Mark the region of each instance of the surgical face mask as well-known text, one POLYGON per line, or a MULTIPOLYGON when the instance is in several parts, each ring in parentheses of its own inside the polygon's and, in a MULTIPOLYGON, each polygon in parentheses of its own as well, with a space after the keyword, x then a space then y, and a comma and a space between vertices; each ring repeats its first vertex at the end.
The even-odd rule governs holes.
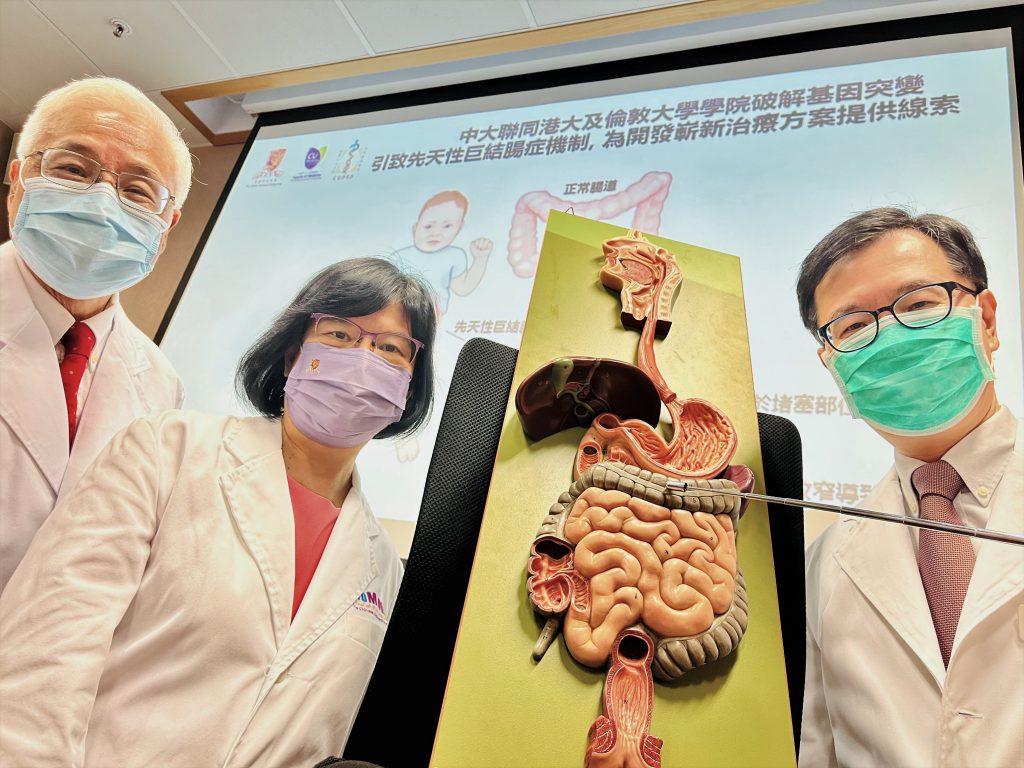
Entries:
POLYGON ((335 348, 319 343, 304 343, 288 376, 285 388, 285 399, 289 417, 302 434, 319 443, 334 447, 351 447, 362 444, 401 418, 404 412, 412 374, 408 370, 392 365, 370 350, 361 348, 335 348))
POLYGON ((161 238, 170 225, 157 215, 128 209, 121 204, 113 187, 105 183, 97 183, 84 190, 70 189, 39 176, 22 181, 25 191, 16 216, 12 237, 18 251, 34 274, 56 291, 73 299, 92 299, 110 295, 136 284, 150 273, 159 250, 161 238))
POLYGON ((961 421, 979 401, 986 383, 995 379, 983 345, 983 326, 980 307, 954 307, 949 316, 935 325, 913 329, 902 326, 889 314, 880 319, 878 336, 872 344, 855 352, 840 353, 830 349, 825 361, 854 416, 885 432, 907 436, 925 436, 939 433, 961 421))

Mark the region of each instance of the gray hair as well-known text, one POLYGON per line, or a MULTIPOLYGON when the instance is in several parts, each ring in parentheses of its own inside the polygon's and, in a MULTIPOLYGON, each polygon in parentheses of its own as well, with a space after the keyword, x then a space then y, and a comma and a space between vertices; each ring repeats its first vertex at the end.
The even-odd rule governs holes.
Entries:
POLYGON ((987 288, 987 271, 978 247, 969 229, 959 221, 943 215, 926 213, 918 216, 905 209, 896 207, 882 207, 865 211, 846 220, 830 232, 810 251, 801 264, 797 286, 797 296, 803 325, 817 338, 817 330, 820 324, 816 312, 814 296, 817 287, 831 269, 842 261, 866 247, 885 234, 897 230, 912 230, 929 237, 943 250, 953 270, 974 283, 974 287, 980 290, 987 288))
POLYGON ((192 160, 187 146, 176 127, 167 115, 138 88, 120 79, 104 77, 94 77, 73 81, 44 95, 37 103, 23 125, 18 142, 17 155, 20 160, 41 149, 48 129, 55 121, 68 100, 74 98, 83 98, 99 105, 104 103, 113 104, 120 108, 150 118, 172 155, 174 166, 173 192, 175 208, 181 208, 188 194, 192 179, 192 160))

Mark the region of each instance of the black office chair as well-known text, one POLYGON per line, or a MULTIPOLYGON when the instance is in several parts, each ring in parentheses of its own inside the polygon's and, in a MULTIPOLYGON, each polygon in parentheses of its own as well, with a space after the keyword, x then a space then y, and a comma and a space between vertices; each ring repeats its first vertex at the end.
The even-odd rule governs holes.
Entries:
POLYGON ((363 760, 394 768, 427 766, 438 722, 465 596, 517 356, 517 350, 477 337, 464 345, 457 360, 428 472, 422 503, 405 574, 379 657, 343 754, 345 758, 363 760), (385 731, 380 724, 392 723, 385 731))
MULTIPOLYGON (((773 550, 781 627, 795 745, 799 748, 806 648, 805 643, 806 618, 805 607, 804 544, 803 515, 798 508, 768 503, 770 530, 773 550)), ((765 494, 798 499, 803 499, 802 450, 799 432, 793 423, 782 417, 758 412, 758 421, 763 460, 765 494)))

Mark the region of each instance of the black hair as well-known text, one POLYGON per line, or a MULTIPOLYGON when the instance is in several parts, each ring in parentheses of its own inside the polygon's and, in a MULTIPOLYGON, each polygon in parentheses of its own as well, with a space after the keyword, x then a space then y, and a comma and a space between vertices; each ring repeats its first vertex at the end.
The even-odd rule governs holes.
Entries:
POLYGON ((401 304, 407 315, 412 336, 425 344, 416 357, 406 409, 401 419, 383 430, 375 437, 384 438, 408 434, 420 427, 429 416, 433 401, 433 349, 437 319, 431 292, 420 280, 381 258, 354 258, 333 264, 315 275, 240 360, 236 375, 236 391, 265 417, 276 418, 284 414, 285 364, 294 356, 301 345, 314 313, 323 313, 343 317, 359 317, 372 314, 393 303, 401 304))
POLYGON ((830 232, 810 251, 801 264, 797 286, 797 295, 801 317, 806 328, 817 338, 817 329, 820 324, 816 314, 814 295, 819 284, 835 265, 869 245, 884 234, 898 230, 913 230, 930 238, 944 251, 950 265, 956 272, 974 283, 973 287, 979 290, 987 288, 987 273, 984 261, 969 229, 959 221, 939 214, 915 215, 909 211, 898 207, 882 207, 865 211, 846 220, 830 232))

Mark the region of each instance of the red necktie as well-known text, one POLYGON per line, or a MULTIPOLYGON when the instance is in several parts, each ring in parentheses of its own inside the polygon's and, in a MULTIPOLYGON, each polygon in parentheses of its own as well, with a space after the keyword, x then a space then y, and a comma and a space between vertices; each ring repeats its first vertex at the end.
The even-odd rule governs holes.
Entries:
MULTIPOLYGON (((918 564, 944 664, 948 664, 959 619, 975 562, 975 553, 970 540, 964 536, 925 529, 919 533, 918 564)), ((954 468, 945 461, 941 460, 920 466, 912 473, 911 481, 920 499, 920 518, 960 524, 961 519, 952 501, 964 486, 963 480, 954 468)))
POLYGON ((96 336, 86 323, 77 320, 61 339, 64 349, 64 357, 60 365, 60 372, 67 406, 69 433, 69 447, 73 443, 77 426, 78 391, 91 354, 96 342, 96 336))

